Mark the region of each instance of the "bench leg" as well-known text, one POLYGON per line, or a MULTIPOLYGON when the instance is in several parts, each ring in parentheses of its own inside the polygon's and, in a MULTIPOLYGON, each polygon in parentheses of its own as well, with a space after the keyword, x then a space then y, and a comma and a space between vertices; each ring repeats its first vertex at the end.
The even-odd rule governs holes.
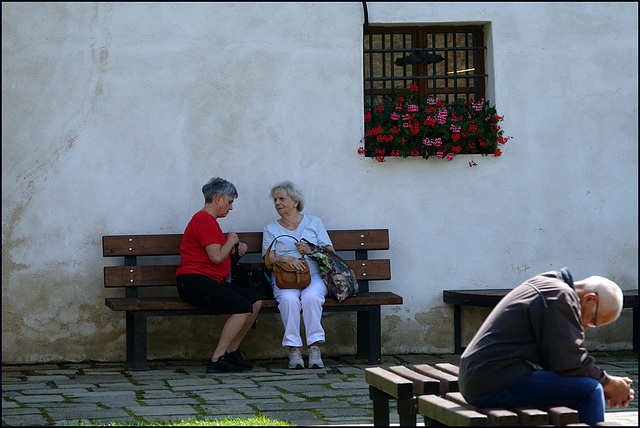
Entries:
POLYGON ((388 394, 376 388, 369 386, 370 392, 370 396, 372 400, 373 404, 373 410, 374 426, 389 426, 389 401, 392 397, 388 394))
POLYGON ((460 305, 454 305, 454 354, 461 354, 463 350, 462 351, 461 338, 461 309, 460 305))
POLYGON ((126 311, 126 357, 127 363, 132 365, 135 370, 147 370, 147 318, 146 314, 136 311, 126 311))
POLYGON ((637 329, 638 325, 638 308, 634 306, 633 311, 633 322, 632 326, 633 332, 633 352, 637 353, 638 351, 638 333, 637 329))
POLYGON ((417 402, 415 398, 410 398, 406 399, 397 399, 397 408, 399 416, 399 426, 416 426, 417 424, 416 414, 417 408, 417 402))
POLYGON ((377 364, 381 362, 381 306, 373 306, 364 311, 357 311, 357 354, 359 358, 368 358, 369 364, 377 364))

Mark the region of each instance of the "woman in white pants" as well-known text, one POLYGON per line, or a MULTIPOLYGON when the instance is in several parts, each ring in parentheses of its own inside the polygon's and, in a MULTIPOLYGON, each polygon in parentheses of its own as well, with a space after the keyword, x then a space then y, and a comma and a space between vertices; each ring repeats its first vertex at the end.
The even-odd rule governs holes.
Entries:
MULTIPOLYGON (((270 194, 273 199, 275 208, 280 218, 264 227, 262 248, 263 256, 275 238, 282 235, 294 236, 298 241, 285 236, 281 237, 273 244, 270 256, 271 262, 287 262, 292 268, 303 269, 303 262, 299 259, 301 254, 308 254, 312 251, 307 244, 301 241, 304 238, 310 242, 334 251, 332 243, 322 222, 318 217, 302 214, 304 206, 304 197, 301 190, 293 183, 286 181, 272 187, 270 194)), ((304 368, 304 362, 299 348, 303 346, 300 330, 300 312, 304 321, 309 360, 308 368, 324 368, 318 344, 325 343, 325 333, 321 324, 322 308, 327 292, 326 286, 322 279, 316 262, 306 257, 311 275, 311 283, 305 289, 281 289, 276 286, 274 277, 272 281, 274 296, 277 301, 285 331, 282 343, 283 347, 289 347, 289 368, 304 368)))

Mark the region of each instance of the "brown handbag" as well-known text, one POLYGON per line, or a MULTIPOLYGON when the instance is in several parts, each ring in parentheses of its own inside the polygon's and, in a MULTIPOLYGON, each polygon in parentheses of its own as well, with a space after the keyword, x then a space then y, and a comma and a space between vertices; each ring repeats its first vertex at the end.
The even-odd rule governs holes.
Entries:
POLYGON ((265 257, 265 262, 267 269, 272 270, 276 280, 277 287, 283 289, 304 289, 311 283, 311 278, 308 263, 303 255, 300 259, 305 264, 305 269, 301 271, 292 267, 287 262, 277 262, 272 264, 270 260, 270 252, 272 247, 276 240, 282 237, 289 237, 294 239, 299 242, 295 237, 288 235, 280 235, 274 239, 267 250, 265 257))

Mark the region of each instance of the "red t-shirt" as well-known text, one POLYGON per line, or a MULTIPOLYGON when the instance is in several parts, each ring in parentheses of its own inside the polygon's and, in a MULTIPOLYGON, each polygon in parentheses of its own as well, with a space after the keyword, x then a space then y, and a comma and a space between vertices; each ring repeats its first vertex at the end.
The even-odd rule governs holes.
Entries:
POLYGON ((210 260, 204 247, 213 243, 223 245, 226 241, 226 237, 215 218, 207 212, 200 211, 192 217, 184 232, 180 247, 181 259, 177 269, 176 276, 184 274, 199 274, 207 276, 218 282, 224 282, 228 277, 230 270, 230 259, 228 256, 221 264, 215 264, 210 260))

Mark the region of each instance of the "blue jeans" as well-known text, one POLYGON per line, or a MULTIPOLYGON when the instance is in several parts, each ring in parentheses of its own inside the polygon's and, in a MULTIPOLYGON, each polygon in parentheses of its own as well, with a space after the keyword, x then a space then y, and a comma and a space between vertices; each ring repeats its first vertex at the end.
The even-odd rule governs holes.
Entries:
POLYGON ((595 379, 586 377, 572 377, 562 376, 550 371, 538 370, 507 388, 496 393, 480 396, 465 396, 466 401, 471 405, 482 408, 489 407, 496 407, 507 408, 525 406, 535 407, 548 405, 565 406, 575 409, 579 412, 579 421, 593 426, 604 421, 605 402, 603 389, 600 383, 595 379))

